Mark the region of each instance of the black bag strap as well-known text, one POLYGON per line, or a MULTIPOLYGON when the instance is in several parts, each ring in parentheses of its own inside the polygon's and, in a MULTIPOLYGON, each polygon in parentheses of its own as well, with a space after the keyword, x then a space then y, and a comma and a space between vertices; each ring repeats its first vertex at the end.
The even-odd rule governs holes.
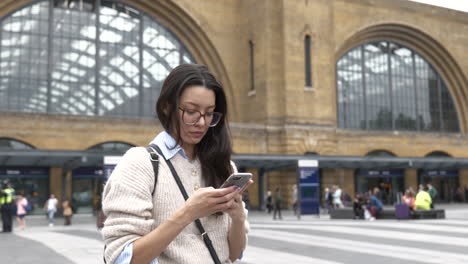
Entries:
MULTIPOLYGON (((211 241, 200 220, 196 218, 195 223, 206 245, 215 264, 221 264, 221 263, 213 246, 211 241)), ((188 198, 188 195, 175 169, 170 160, 166 159, 165 159, 172 173, 181 192, 185 200, 189 199, 188 198)), ((156 150, 163 158, 164 156, 162 152, 158 146, 154 144, 150 144, 147 148, 152 148, 156 150)), ((155 171, 157 170, 156 168, 155 171)))

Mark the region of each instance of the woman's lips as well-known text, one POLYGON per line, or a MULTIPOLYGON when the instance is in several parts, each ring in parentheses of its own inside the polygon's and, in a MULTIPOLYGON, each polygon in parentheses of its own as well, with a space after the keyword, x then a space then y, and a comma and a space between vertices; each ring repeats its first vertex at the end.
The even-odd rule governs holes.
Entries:
POLYGON ((190 132, 190 134, 194 137, 198 138, 203 136, 203 132, 190 132))

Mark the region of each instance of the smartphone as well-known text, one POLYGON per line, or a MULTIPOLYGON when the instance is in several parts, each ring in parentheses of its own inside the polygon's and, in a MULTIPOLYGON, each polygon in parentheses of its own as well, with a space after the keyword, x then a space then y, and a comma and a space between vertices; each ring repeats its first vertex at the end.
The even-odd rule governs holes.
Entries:
POLYGON ((252 177, 252 174, 250 173, 233 173, 233 174, 229 176, 226 180, 221 186, 220 188, 224 188, 232 186, 236 186, 242 189, 249 181, 252 177))

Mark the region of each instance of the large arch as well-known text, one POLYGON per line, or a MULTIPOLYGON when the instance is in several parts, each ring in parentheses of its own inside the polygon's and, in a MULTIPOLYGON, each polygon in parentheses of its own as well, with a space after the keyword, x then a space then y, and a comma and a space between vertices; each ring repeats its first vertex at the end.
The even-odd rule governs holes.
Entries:
MULTIPOLYGON (((177 4, 172 1, 150 1, 128 0, 122 0, 122 3, 132 6, 142 11, 157 20, 173 32, 185 46, 194 57, 197 62, 207 65, 215 74, 223 85, 226 91, 228 103, 230 107, 230 119, 237 120, 239 116, 236 102, 231 82, 224 64, 220 55, 206 33, 193 17, 185 11, 177 4)), ((5 0, 0 2, 0 18, 22 8, 26 5, 37 2, 34 0, 5 0)))
POLYGON ((238 120, 239 115, 232 85, 227 71, 219 53, 206 33, 195 19, 178 5, 172 1, 150 1, 128 0, 123 0, 124 3, 135 7, 145 12, 152 17, 156 19, 170 29, 181 41, 193 56, 197 62, 207 65, 210 70, 214 72, 216 76, 224 86, 227 96, 228 103, 230 107, 230 116, 232 120, 238 120))
POLYGON ((468 90, 464 89, 468 86, 468 81, 457 62, 444 46, 439 43, 427 34, 416 28, 405 25, 393 23, 383 24, 373 25, 363 29, 344 42, 338 49, 335 56, 335 62, 349 50, 361 44, 371 41, 387 40, 396 42, 407 46, 419 53, 431 64, 442 77, 447 85, 450 92, 456 108, 459 120, 460 130, 462 134, 468 132, 468 90))

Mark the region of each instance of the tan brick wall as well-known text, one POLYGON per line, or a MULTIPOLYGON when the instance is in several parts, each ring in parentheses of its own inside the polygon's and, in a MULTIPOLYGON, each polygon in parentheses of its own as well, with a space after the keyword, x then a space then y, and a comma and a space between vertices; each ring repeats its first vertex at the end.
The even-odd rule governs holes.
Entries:
POLYGON ((62 189, 63 179, 62 175, 64 170, 60 167, 50 167, 49 179, 49 183, 50 193, 55 195, 59 202, 57 206, 61 208, 61 202, 63 197, 63 193, 62 189))
POLYGON ((416 169, 407 169, 406 168, 404 177, 405 183, 404 181, 405 186, 405 190, 411 187, 412 187, 414 191, 417 191, 418 187, 418 179, 417 174, 418 176, 418 170, 416 169))
MULTIPOLYGON (((368 40, 362 32, 371 27, 382 25, 399 25, 409 32, 394 36, 426 57, 443 76, 449 87, 459 113, 460 125, 464 132, 468 131, 468 34, 468 14, 437 8, 404 0, 235 0, 207 0, 199 1, 185 0, 163 1, 141 0, 125 0, 130 4, 155 17, 177 35, 199 62, 207 65, 215 72, 226 88, 229 103, 231 127, 235 153, 278 154, 303 154, 307 152, 316 152, 321 155, 346 155, 361 156, 373 150, 387 150, 399 156, 422 157, 433 151, 444 151, 455 157, 468 157, 468 137, 465 133, 452 135, 405 132, 372 132, 343 130, 337 128, 335 64, 337 59, 360 41, 368 40), (312 38, 312 90, 304 90, 304 37, 308 33, 312 38), (255 43, 255 93, 249 96, 250 80, 249 39, 255 43)), ((2 113, 0 120, 0 137, 8 137, 23 141, 41 149, 83 150, 100 143, 111 141, 118 141, 136 145, 145 145, 162 129, 155 120, 146 119, 138 120, 126 119, 2 113)), ((354 193, 354 170, 323 170, 322 187, 335 183, 342 185, 345 191, 354 193)), ((283 195, 288 196, 290 187, 295 178, 295 172, 281 172, 269 172, 265 177, 267 187, 273 191, 276 186, 284 187, 283 195)), ((5 0, 0 2, 0 17, 33 0, 5 0)), ((258 186, 254 185, 248 190, 252 204, 258 204, 258 186)), ((414 177, 406 175, 407 184, 414 184, 414 177)), ((467 182, 464 176, 460 176, 460 182, 467 182)))

